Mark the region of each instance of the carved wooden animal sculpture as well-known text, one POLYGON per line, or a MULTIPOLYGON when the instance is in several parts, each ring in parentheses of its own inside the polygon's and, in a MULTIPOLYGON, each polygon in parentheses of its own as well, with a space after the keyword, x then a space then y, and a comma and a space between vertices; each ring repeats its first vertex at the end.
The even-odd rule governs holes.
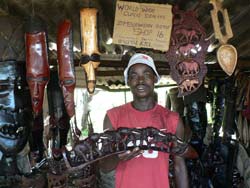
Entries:
POLYGON ((180 88, 183 93, 186 92, 191 91, 196 88, 199 83, 199 81, 195 79, 191 80, 185 80, 180 84, 180 88))
POLYGON ((196 91, 201 85, 204 77, 207 72, 207 68, 204 63, 205 59, 206 51, 209 44, 209 41, 206 40, 206 35, 205 30, 200 24, 196 17, 197 17, 196 12, 192 11, 183 11, 178 9, 178 6, 173 8, 174 17, 173 26, 171 36, 171 42, 170 47, 166 54, 167 59, 169 63, 171 71, 170 73, 172 78, 177 82, 179 89, 178 97, 186 96, 196 91))
POLYGON ((58 28, 57 43, 57 55, 59 67, 59 74, 60 86, 62 90, 64 99, 65 106, 68 114, 71 118, 75 113, 74 96, 74 91, 76 82, 74 66, 73 53, 72 29, 72 23, 68 20, 63 20, 65 21, 61 22, 58 28))
POLYGON ((194 76, 198 74, 199 72, 199 64, 193 60, 192 60, 187 61, 189 60, 181 62, 178 64, 177 65, 176 69, 178 69, 181 75, 186 76, 184 75, 189 76, 194 76))
POLYGON ((96 70, 98 67, 100 63, 100 53, 98 49, 97 30, 97 10, 94 8, 84 8, 80 10, 81 34, 82 54, 81 61, 81 65, 84 69, 86 77, 86 81, 88 92, 93 95, 95 89, 96 81, 96 70))
POLYGON ((143 150, 152 150, 170 153, 172 154, 194 159, 198 157, 196 152, 189 144, 173 135, 174 134, 164 132, 153 127, 141 128, 131 128, 122 127, 114 131, 106 131, 103 133, 95 133, 91 135, 84 140, 80 141, 73 149, 74 150, 70 151, 65 150, 63 154, 66 165, 69 171, 79 170, 103 158, 130 150, 136 147, 138 147, 143 150), (175 143, 175 145, 172 144, 175 143))

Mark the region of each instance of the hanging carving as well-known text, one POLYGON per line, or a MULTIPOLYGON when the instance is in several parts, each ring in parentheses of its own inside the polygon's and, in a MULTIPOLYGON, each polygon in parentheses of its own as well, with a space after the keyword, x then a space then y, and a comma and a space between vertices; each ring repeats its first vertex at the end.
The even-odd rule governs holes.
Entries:
POLYGON ((98 67, 100 63, 100 53, 98 49, 97 32, 97 9, 93 8, 84 8, 80 10, 81 34, 82 53, 80 65, 84 68, 84 70, 86 77, 86 79, 87 89, 90 94, 93 94, 95 89, 96 81, 96 70, 98 67))
POLYGON ((209 44, 209 41, 205 40, 206 34, 204 28, 200 24, 194 11, 189 11, 185 12, 177 8, 179 7, 174 7, 173 10, 174 16, 170 47, 168 52, 166 54, 167 60, 169 63, 171 71, 170 74, 173 79, 177 82, 179 89, 178 97, 184 96, 192 93, 198 89, 202 83, 203 79, 207 72, 207 68, 204 64, 206 52, 207 48, 209 44))
POLYGON ((72 25, 70 21, 69 20, 65 20, 59 25, 58 29, 57 42, 57 55, 59 67, 59 73, 60 87, 61 87, 64 99, 64 103, 68 114, 71 118, 75 113, 74 96, 74 91, 76 82, 74 66, 73 54, 73 50, 72 29, 72 25))
POLYGON ((237 52, 234 46, 227 44, 222 44, 217 51, 217 59, 221 67, 226 73, 227 75, 231 76, 233 73, 236 67, 237 63, 237 52))
POLYGON ((211 16, 216 39, 218 39, 221 45, 217 51, 217 58, 219 63, 221 67, 227 75, 231 76, 233 73, 236 67, 237 61, 237 52, 234 46, 227 44, 226 44, 229 39, 233 37, 233 35, 229 18, 227 10, 222 8, 222 1, 220 0, 210 0, 210 4, 214 5, 213 6, 213 10, 211 10, 211 16), (219 19, 219 15, 220 13, 223 18, 223 25, 220 24, 219 19), (223 27, 225 29, 222 31, 223 27))
MULTIPOLYGON (((14 61, 6 61, 0 63, 0 153, 9 156, 16 156, 16 154, 23 150, 28 140, 30 133, 30 129, 32 122, 32 112, 30 96, 29 92, 25 78, 25 68, 22 64, 18 65, 18 63, 14 61)), ((5 174, 5 169, 0 169, 0 175, 5 174)), ((0 159, 0 167, 2 162, 4 162, 4 159, 0 159)))
POLYGON ((30 90, 33 110, 35 114, 41 113, 42 109, 44 94, 44 90, 49 80, 49 65, 48 61, 47 42, 47 36, 42 24, 40 24, 38 19, 32 17, 26 29, 25 37, 26 55, 26 77, 30 90))
POLYGON ((210 2, 209 3, 213 5, 213 10, 210 11, 213 25, 215 33, 215 38, 218 39, 221 44, 226 44, 228 40, 229 39, 233 37, 233 35, 230 22, 228 15, 227 9, 223 9, 222 6, 221 0, 210 0, 210 2), (224 25, 225 29, 225 33, 224 35, 221 29, 222 26, 220 24, 218 15, 220 12, 223 17, 224 25))

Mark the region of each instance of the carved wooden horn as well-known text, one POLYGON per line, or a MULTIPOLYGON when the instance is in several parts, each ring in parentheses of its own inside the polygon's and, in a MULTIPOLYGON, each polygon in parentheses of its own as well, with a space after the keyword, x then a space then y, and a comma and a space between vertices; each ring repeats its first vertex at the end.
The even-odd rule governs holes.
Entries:
POLYGON ((86 82, 88 91, 90 94, 94 93, 96 82, 96 70, 98 67, 100 63, 100 53, 98 49, 97 32, 97 9, 93 8, 84 8, 80 10, 81 33, 82 54, 81 61, 81 65, 84 69, 86 77, 86 82))

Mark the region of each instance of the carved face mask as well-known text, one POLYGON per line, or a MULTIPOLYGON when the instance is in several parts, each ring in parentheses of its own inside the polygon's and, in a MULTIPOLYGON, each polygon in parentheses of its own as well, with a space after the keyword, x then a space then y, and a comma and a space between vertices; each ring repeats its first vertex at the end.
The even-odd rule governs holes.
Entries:
POLYGON ((84 69, 86 77, 86 79, 87 89, 90 94, 93 94, 95 89, 96 81, 96 71, 100 63, 100 53, 98 49, 97 34, 97 9, 93 8, 83 8, 85 9, 81 9, 80 13, 81 23, 81 38, 82 50, 81 65, 84 69))
POLYGON ((67 115, 64 103, 62 91, 59 85, 58 72, 55 70, 51 70, 51 77, 49 82, 47 86, 47 93, 49 108, 49 115, 54 118, 54 121, 58 122, 65 114, 67 115))
POLYGON ((206 51, 209 44, 209 41, 204 40, 206 35, 204 28, 203 29, 196 18, 196 12, 190 11, 184 12, 175 7, 173 11, 174 13, 174 18, 172 31, 171 36, 171 42, 170 47, 166 55, 168 61, 170 66, 171 72, 170 71, 171 76, 177 83, 179 89, 178 98, 192 93, 196 91, 201 85, 204 77, 207 72, 207 68, 204 63, 206 51))
POLYGON ((37 33, 26 33, 25 35, 26 49, 26 77, 30 90, 32 101, 32 105, 34 113, 37 114, 42 110, 43 101, 44 93, 44 89, 48 82, 49 78, 49 68, 47 50, 46 36, 45 32, 41 32, 37 33))
POLYGON ((1 62, 0 65, 0 151, 7 155, 12 155, 17 153, 22 150, 27 142, 30 129, 32 121, 32 112, 31 107, 30 96, 26 81, 25 80, 25 72, 24 65, 18 65, 13 60, 8 62, 1 62))
MULTIPOLYGON (((59 85, 58 72, 55 70, 51 70, 51 78, 48 84, 47 89, 48 102, 49 106, 50 123, 51 127, 55 128, 59 128, 59 135, 60 135, 57 140, 55 140, 51 142, 55 142, 60 145, 60 148, 62 145, 66 145, 67 141, 67 133, 70 126, 69 121, 70 119, 65 107, 63 94, 61 89, 59 85)), ((53 134, 57 133, 53 131, 53 134)))
POLYGON ((101 62, 90 61, 89 62, 84 64, 85 63, 81 63, 81 65, 84 69, 86 80, 87 89, 90 94, 93 94, 95 90, 96 80, 96 70, 98 67, 100 63, 101 62))
POLYGON ((70 21, 69 20, 65 20, 59 25, 57 39, 57 52, 59 68, 59 73, 60 85, 63 93, 64 101, 68 115, 71 117, 75 114, 74 104, 74 100, 75 78, 75 73, 74 69, 73 52, 72 31, 72 26, 70 21))

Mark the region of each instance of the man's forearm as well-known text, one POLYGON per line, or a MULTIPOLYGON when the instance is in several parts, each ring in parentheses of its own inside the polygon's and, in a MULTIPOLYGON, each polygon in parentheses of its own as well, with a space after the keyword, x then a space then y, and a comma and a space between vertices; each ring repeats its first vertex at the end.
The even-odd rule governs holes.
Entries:
POLYGON ((117 155, 112 155, 112 156, 105 158, 99 161, 99 165, 100 169, 104 172, 108 172, 114 170, 117 166, 120 160, 117 155))
POLYGON ((184 158, 183 158, 176 156, 175 155, 174 164, 175 162, 174 169, 175 177, 176 187, 179 188, 189 188, 189 186, 188 175, 186 166, 184 158))

